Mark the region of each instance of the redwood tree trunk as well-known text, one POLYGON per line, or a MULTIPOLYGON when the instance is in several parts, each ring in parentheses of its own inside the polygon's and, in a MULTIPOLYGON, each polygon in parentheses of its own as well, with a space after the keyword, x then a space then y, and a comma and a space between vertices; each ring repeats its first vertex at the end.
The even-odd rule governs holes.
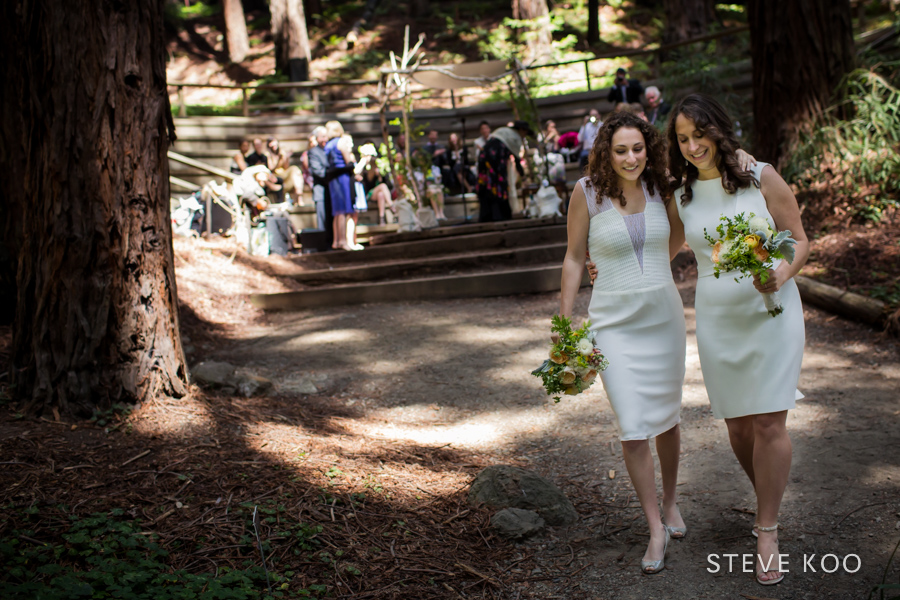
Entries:
POLYGON ((67 0, 12 0, 2 5, 0 80, 6 85, 5 108, 0 113, 2 161, 12 176, 2 179, 3 196, 16 216, 17 296, 10 378, 14 392, 32 410, 58 407, 65 412, 83 412, 116 401, 134 402, 152 399, 159 394, 184 395, 188 376, 179 337, 169 203, 167 148, 174 131, 166 88, 163 0, 115 3, 98 0, 71 2, 67 0))
POLYGON ((239 63, 243 61, 249 51, 249 43, 244 12, 241 0, 223 0, 226 29, 226 36, 229 59, 232 63, 239 63))
POLYGON ((709 26, 715 21, 714 0, 665 0, 666 27, 663 38, 664 43, 675 43, 709 33, 709 26))
POLYGON ((290 81, 307 81, 309 77, 309 63, 311 59, 310 47, 303 4, 302 0, 270 0, 271 24, 275 40, 276 69, 288 76, 290 81))
POLYGON ((777 164, 785 155, 785 151, 795 139, 799 129, 808 119, 828 106, 842 77, 854 68, 854 51, 849 0, 797 0, 790 2, 774 2, 751 0, 748 4, 753 70, 755 150, 758 158, 777 164))
POLYGON ((512 0, 513 19, 529 20, 533 22, 531 29, 531 38, 527 42, 525 55, 526 63, 549 57, 551 48, 552 36, 550 24, 550 18, 547 0, 512 0))

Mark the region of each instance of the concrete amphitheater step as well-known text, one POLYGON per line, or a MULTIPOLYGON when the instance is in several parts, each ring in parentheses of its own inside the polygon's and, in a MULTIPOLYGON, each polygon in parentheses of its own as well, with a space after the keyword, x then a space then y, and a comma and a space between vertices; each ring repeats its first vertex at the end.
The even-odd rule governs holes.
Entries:
MULTIPOLYGON (((391 281, 328 286, 295 292, 251 295, 250 300, 253 305, 264 310, 298 310, 326 306, 347 305, 376 302, 409 301, 480 297, 547 292, 560 289, 561 262, 550 265, 538 265, 519 268, 391 281)), ((582 285, 588 284, 586 273, 582 285)))
POLYGON ((476 252, 379 263, 373 263, 326 269, 309 270, 286 275, 308 286, 319 286, 361 282, 373 282, 391 279, 445 275, 455 275, 462 271, 489 268, 513 268, 542 263, 547 264, 561 264, 566 252, 566 242, 483 252, 476 252))
POLYGON ((459 253, 480 252, 566 242, 566 225, 560 224, 515 229, 493 230, 475 233, 372 246, 361 252, 327 252, 293 257, 292 261, 307 269, 327 268, 331 266, 371 263, 381 261, 414 259, 459 253))

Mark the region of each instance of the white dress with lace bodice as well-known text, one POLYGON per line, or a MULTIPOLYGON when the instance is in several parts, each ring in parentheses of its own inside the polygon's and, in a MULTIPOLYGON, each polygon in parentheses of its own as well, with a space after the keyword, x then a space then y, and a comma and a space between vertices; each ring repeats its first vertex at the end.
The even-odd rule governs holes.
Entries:
MULTIPOLYGON (((753 213, 774 223, 760 189, 754 185, 728 194, 718 179, 695 181, 692 185, 692 200, 685 205, 680 201, 684 188, 677 189, 673 198, 684 226, 686 240, 694 252, 698 265, 698 279, 695 304, 698 350, 704 381, 715 418, 735 418, 750 415, 777 412, 794 408, 795 400, 804 397, 797 389, 805 340, 804 318, 799 291, 792 278, 777 292, 785 312, 775 317, 769 316, 762 295, 755 289, 751 277, 735 282, 735 274, 722 273, 718 279, 713 276, 712 249, 704 237, 704 229, 714 236, 722 215, 732 216, 753 213)), ((766 163, 759 163, 751 170, 758 182, 766 163)))
POLYGON ((590 218, 588 246, 591 259, 598 269, 589 310, 592 327, 597 333, 596 343, 609 360, 609 368, 600 374, 604 388, 617 418, 622 441, 648 439, 670 429, 680 421, 680 410, 685 369, 685 326, 682 300, 672 278, 669 256, 669 224, 665 206, 658 194, 650 195, 644 186, 646 205, 644 212, 631 215, 621 214, 607 197, 598 202, 587 177, 578 181, 586 194, 590 218))

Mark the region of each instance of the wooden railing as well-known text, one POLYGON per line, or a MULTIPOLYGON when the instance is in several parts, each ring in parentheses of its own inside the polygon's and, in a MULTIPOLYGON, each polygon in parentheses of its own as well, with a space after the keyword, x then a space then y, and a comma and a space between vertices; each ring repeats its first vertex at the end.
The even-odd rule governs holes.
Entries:
MULTIPOLYGON (((184 88, 203 88, 237 90, 241 90, 241 111, 244 117, 248 117, 251 107, 256 110, 292 108, 311 104, 315 113, 323 112, 328 104, 356 104, 366 108, 375 101, 367 96, 363 96, 349 100, 328 100, 323 98, 322 89, 332 87, 359 87, 377 85, 380 81, 376 79, 354 79, 348 80, 293 82, 248 85, 204 84, 177 82, 169 82, 167 86, 176 88, 178 100, 178 117, 187 117, 187 105, 184 93, 184 88), (286 90, 309 91, 311 98, 300 101, 271 104, 249 104, 250 94, 257 90, 286 90)), ((640 56, 653 55, 655 77, 660 75, 661 54, 682 47, 700 42, 709 41, 749 31, 749 26, 740 26, 679 42, 638 50, 625 50, 598 55, 588 58, 536 65, 523 66, 523 70, 532 71, 582 63, 584 67, 584 80, 588 90, 592 89, 591 79, 601 77, 590 73, 590 63, 597 61, 640 56)), ((446 96, 454 109, 457 100, 465 96, 455 96, 451 93, 446 96)), ((419 93, 429 93, 430 89, 421 89, 419 93)))

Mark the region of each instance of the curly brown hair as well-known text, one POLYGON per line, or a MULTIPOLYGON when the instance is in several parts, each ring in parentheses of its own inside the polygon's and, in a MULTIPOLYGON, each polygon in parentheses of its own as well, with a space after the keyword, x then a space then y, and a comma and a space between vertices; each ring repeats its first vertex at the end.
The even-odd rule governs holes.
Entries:
POLYGON ((731 119, 722 105, 711 97, 699 93, 686 96, 677 103, 669 115, 666 135, 668 143, 669 163, 670 174, 673 179, 672 192, 683 185, 684 191, 680 198, 682 205, 689 203, 692 198, 691 184, 696 181, 699 175, 698 169, 685 158, 679 146, 676 130, 676 120, 680 114, 694 122, 696 128, 716 144, 716 166, 722 176, 722 186, 729 194, 733 194, 738 190, 754 185, 758 187, 759 183, 752 174, 741 169, 736 153, 740 146, 734 131, 731 119))
POLYGON ((640 177, 646 183, 648 192, 652 195, 658 191, 667 205, 669 198, 669 190, 666 163, 665 140, 655 127, 637 116, 627 112, 619 112, 612 115, 601 127, 590 152, 587 173, 590 185, 596 192, 598 204, 605 197, 618 199, 622 207, 626 205, 626 200, 617 175, 613 169, 611 151, 612 139, 615 132, 624 127, 636 129, 642 134, 646 145, 647 160, 645 168, 640 177))

